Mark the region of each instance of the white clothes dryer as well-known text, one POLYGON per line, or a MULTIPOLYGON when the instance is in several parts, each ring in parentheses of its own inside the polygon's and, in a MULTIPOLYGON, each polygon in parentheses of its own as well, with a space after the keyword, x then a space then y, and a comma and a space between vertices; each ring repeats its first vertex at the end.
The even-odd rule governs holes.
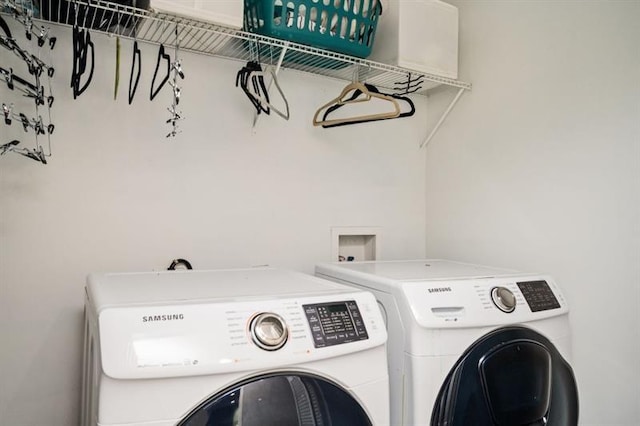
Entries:
POLYGON ((531 274, 443 260, 344 262, 316 265, 316 275, 373 292, 382 308, 388 330, 388 350, 392 425, 423 426, 543 426, 576 426, 578 419, 578 395, 573 371, 568 363, 571 356, 571 337, 567 303, 555 281, 547 275, 531 274))
POLYGON ((238 270, 198 271, 169 271, 146 273, 94 274, 87 278, 85 312, 85 346, 81 424, 107 426, 364 426, 389 424, 388 379, 385 343, 387 336, 383 319, 375 299, 371 293, 299 273, 269 268, 238 270))

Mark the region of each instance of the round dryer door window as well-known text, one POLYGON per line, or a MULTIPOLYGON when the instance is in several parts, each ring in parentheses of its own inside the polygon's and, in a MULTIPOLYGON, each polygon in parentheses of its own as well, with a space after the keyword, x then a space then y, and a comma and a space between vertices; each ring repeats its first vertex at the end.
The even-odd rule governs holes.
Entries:
POLYGON ((347 391, 324 379, 314 376, 291 374, 258 377, 251 381, 239 384, 209 399, 185 418, 178 426, 358 426, 371 426, 372 424, 362 407, 347 391))

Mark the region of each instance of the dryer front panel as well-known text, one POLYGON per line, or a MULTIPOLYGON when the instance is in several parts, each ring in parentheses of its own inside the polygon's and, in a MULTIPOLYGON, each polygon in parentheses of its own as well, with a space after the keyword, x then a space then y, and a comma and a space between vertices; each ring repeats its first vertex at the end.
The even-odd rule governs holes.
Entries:
POLYGON ((101 343, 102 366, 106 375, 116 379, 171 377, 188 376, 250 370, 259 370, 329 358, 382 345, 386 342, 386 331, 377 303, 371 294, 364 292, 336 294, 292 299, 254 300, 160 306, 120 307, 105 309, 99 313, 98 319, 101 343))

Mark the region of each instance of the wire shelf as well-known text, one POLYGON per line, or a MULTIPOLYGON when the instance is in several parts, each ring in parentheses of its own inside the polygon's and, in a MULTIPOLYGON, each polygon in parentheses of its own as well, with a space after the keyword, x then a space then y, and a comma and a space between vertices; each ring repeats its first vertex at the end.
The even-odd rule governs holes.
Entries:
POLYGON ((287 50, 281 67, 347 81, 364 81, 396 93, 415 93, 424 95, 433 87, 444 85, 466 90, 471 90, 471 84, 465 82, 345 55, 287 41, 254 34, 193 19, 170 15, 100 0, 44 0, 39 4, 34 0, 22 0, 22 5, 38 4, 39 8, 33 8, 33 18, 46 22, 55 22, 67 25, 76 25, 96 31, 155 44, 163 44, 167 47, 179 46, 180 50, 187 51, 244 62, 256 60, 265 65, 276 65, 283 48, 287 50))

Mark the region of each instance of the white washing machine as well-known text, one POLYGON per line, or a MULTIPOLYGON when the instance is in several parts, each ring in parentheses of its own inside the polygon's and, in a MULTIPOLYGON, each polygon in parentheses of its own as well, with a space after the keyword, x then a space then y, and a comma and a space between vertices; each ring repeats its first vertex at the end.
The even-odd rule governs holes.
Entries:
POLYGON ((85 354, 81 424, 108 426, 323 426, 389 425, 388 378, 385 343, 387 335, 382 317, 373 294, 300 273, 267 268, 240 270, 155 272, 90 275, 86 289, 85 354))
POLYGON ((569 363, 571 352, 571 338, 567 302, 552 277, 441 260, 346 262, 317 265, 316 275, 373 292, 382 308, 388 328, 388 348, 392 426, 506 426, 525 425, 576 426, 578 417, 578 397, 575 379, 569 363))

